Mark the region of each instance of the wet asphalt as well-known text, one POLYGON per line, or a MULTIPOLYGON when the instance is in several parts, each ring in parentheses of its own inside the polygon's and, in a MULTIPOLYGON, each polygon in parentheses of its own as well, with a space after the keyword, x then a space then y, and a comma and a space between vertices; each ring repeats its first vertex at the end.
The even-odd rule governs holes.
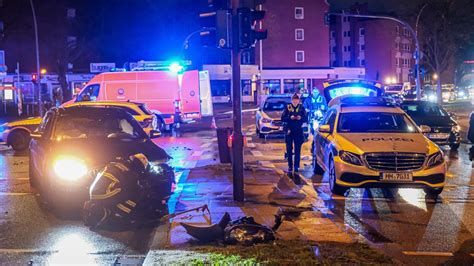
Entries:
MULTIPOLYGON (((354 231, 374 246, 395 258, 400 262, 414 265, 419 264, 435 264, 447 262, 470 265, 474 263, 470 254, 474 254, 474 174, 474 168, 468 157, 468 145, 464 144, 456 151, 450 151, 448 147, 443 147, 449 169, 446 188, 438 199, 427 198, 421 189, 352 189, 347 198, 331 196, 327 182, 327 176, 306 176, 329 211, 327 215, 354 231)), ((0 265, 27 264, 39 265, 48 264, 95 264, 110 265, 115 263, 130 264, 139 264, 144 261, 155 233, 155 229, 144 229, 132 232, 114 232, 92 231, 83 225, 80 220, 67 220, 61 219, 50 213, 40 202, 37 195, 30 188, 28 178, 28 154, 18 154, 7 148, 0 146, 0 265)), ((164 146, 171 142, 192 149, 196 143, 196 137, 213 137, 215 133, 210 129, 200 132, 190 127, 182 135, 166 136, 158 140, 164 146)), ((251 114, 244 119, 244 124, 251 128, 255 117, 251 114)), ((231 120, 224 116, 217 120, 218 125, 228 126, 231 120)), ((173 157, 185 160, 192 154, 180 152, 173 157)), ((283 147, 283 143, 272 141, 267 145, 279 145, 283 147)), ((254 136, 255 142, 266 143, 254 136)), ((173 153, 171 147, 168 152, 173 153)))

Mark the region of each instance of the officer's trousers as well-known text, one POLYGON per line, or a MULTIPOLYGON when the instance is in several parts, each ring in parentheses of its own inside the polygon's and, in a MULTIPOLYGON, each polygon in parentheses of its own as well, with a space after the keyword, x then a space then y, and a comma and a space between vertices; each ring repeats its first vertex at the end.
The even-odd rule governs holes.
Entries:
POLYGON ((286 150, 288 158, 288 166, 289 170, 299 170, 301 154, 301 148, 304 141, 304 135, 302 134, 293 134, 289 133, 291 134, 286 134, 285 138, 286 144, 286 150), (293 161, 293 157, 294 155, 294 159, 293 161))

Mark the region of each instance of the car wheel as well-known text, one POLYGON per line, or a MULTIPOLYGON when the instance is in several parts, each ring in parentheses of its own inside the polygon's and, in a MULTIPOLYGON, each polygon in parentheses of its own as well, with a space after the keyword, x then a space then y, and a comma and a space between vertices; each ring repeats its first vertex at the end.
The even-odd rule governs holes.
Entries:
POLYGON ((313 166, 313 173, 319 175, 325 174, 324 173, 324 171, 322 167, 317 163, 317 159, 315 154, 313 154, 312 164, 313 166))
POLYGON ((451 150, 455 151, 458 150, 459 146, 460 148, 460 143, 454 143, 456 144, 451 144, 449 145, 451 149, 451 150))
POLYGON ((348 190, 348 188, 340 186, 336 183, 336 171, 334 161, 332 157, 329 160, 328 171, 329 177, 329 181, 330 189, 332 193, 337 195, 344 196, 348 190))
POLYGON ((8 138, 8 142, 15 151, 23 151, 27 149, 31 140, 30 135, 27 131, 23 130, 17 130, 12 132, 8 138))
POLYGON ((431 197, 436 198, 442 193, 443 189, 444 188, 433 189, 435 188, 424 188, 424 192, 425 192, 427 196, 431 197))
POLYGON ((34 169, 32 161, 30 155, 29 166, 29 179, 30 187, 33 188, 38 189, 38 179, 34 169))

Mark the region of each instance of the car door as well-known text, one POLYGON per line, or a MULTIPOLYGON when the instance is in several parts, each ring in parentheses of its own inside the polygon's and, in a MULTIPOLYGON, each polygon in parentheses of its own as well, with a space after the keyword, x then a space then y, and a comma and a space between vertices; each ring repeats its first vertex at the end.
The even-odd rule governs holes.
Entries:
POLYGON ((32 139, 30 145, 30 160, 32 160, 31 165, 40 176, 43 176, 45 168, 47 157, 46 159, 47 145, 51 137, 51 133, 54 120, 55 116, 55 111, 48 111, 44 117, 42 122, 35 132, 31 133, 32 139))
MULTIPOLYGON (((318 161, 325 164, 327 161, 329 148, 331 143, 332 137, 332 133, 323 133, 318 132, 316 136, 316 143, 315 147, 318 161)), ((333 110, 328 111, 322 122, 323 125, 330 125, 331 131, 332 132, 334 129, 337 113, 337 111, 333 109, 333 110)))

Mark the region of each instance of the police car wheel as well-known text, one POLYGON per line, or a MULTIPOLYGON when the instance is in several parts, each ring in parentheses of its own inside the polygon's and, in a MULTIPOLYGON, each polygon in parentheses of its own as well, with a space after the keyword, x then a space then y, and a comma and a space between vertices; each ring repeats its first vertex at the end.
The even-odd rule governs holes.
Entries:
POLYGON ((10 136, 9 137, 9 142, 14 151, 23 151, 27 149, 29 145, 30 140, 30 136, 28 132, 23 130, 17 130, 13 132, 12 132, 10 136))
POLYGON ((323 169, 317 162, 316 155, 311 156, 313 157, 312 161, 313 171, 314 174, 320 175, 324 174, 324 170, 323 169))
POLYGON ((440 195, 443 190, 443 188, 436 189, 430 188, 424 188, 424 192, 427 194, 425 195, 436 198, 440 195))
POLYGON ((330 189, 332 193, 341 196, 345 196, 345 195, 348 190, 348 188, 340 186, 336 183, 336 171, 334 161, 332 157, 329 160, 328 175, 329 173, 329 181, 330 189))

